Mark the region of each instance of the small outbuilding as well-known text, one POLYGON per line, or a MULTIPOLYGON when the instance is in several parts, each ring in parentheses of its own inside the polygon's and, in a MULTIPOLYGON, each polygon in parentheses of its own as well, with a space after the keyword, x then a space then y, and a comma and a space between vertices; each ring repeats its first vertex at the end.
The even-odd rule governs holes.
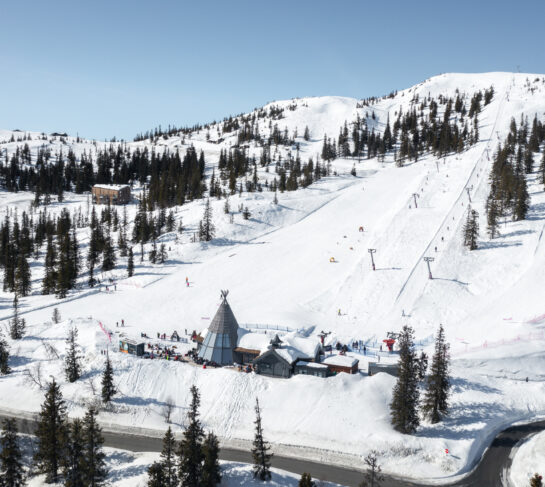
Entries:
POLYGON ((126 185, 119 185, 97 184, 92 187, 92 193, 93 203, 98 204, 103 204, 120 205, 129 203, 131 196, 130 186, 126 185))
POLYGON ((294 375, 308 375, 320 377, 324 378, 329 376, 330 372, 328 366, 324 364, 300 360, 295 363, 294 370, 294 375))
POLYGON ((145 343, 139 343, 134 340, 126 338, 119 339, 119 351, 123 353, 132 354, 138 356, 143 356, 145 349, 145 343))
POLYGON ((322 363, 326 365, 331 373, 335 374, 341 372, 352 374, 358 373, 359 359, 349 356, 343 355, 337 354, 339 355, 332 355, 324 359, 322 363))

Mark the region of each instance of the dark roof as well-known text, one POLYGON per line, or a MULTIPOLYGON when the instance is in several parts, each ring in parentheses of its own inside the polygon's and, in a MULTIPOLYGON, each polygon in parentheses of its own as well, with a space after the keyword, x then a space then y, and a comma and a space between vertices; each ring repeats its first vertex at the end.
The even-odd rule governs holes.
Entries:
POLYGON ((281 339, 279 337, 277 333, 271 341, 270 344, 274 347, 278 347, 283 343, 281 339))
POLYGON ((225 334, 229 335, 231 346, 236 347, 238 340, 238 330, 239 326, 230 306, 227 301, 227 297, 228 291, 222 291, 222 301, 208 329, 208 333, 225 334))
POLYGON ((255 358, 253 361, 254 364, 258 363, 261 360, 270 355, 273 355, 286 364, 286 365, 290 366, 292 364, 283 357, 274 349, 269 349, 269 350, 255 358))
POLYGON ((233 349, 237 346, 238 338, 238 324, 234 315, 227 301, 227 291, 222 291, 222 301, 211 323, 199 349, 198 356, 204 359, 215 362, 221 365, 233 364, 233 349))

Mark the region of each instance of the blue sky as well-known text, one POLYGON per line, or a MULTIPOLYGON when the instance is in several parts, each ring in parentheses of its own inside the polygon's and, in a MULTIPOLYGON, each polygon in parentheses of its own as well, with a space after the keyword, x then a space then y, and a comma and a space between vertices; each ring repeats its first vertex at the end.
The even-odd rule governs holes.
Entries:
POLYGON ((402 1, 323 1, 319 0, 265 1, 101 1, 35 1, 0 1, 0 128, 66 132, 100 140, 115 136, 131 140, 136 133, 161 124, 190 125, 246 111, 273 100, 302 96, 331 95, 365 97, 402 89, 441 72, 517 71, 545 74, 545 58, 542 33, 545 26, 545 0, 402 1))

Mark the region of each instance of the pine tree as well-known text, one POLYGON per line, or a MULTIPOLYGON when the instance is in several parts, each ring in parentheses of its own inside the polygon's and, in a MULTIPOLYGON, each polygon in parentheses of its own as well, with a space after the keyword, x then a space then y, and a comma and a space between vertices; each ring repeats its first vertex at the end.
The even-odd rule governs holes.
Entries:
POLYGON ((530 480, 530 487, 543 487, 542 476, 537 473, 535 473, 533 477, 530 480))
POLYGON ((102 270, 105 271, 113 270, 115 266, 116 262, 116 257, 114 247, 109 232, 105 239, 104 244, 103 251, 103 255, 102 270))
POLYGON ((45 474, 47 483, 57 482, 59 478, 59 471, 64 453, 67 435, 66 416, 66 409, 64 401, 58 385, 54 379, 48 386, 44 402, 41 407, 41 411, 39 415, 36 433, 37 441, 37 450, 34 456, 39 472, 45 474))
POLYGON ((16 293, 13 301, 13 318, 9 321, 10 331, 10 337, 13 339, 20 339, 24 336, 26 325, 25 319, 19 317, 18 306, 18 297, 16 293))
POLYGON ((384 478, 381 474, 381 467, 378 463, 377 454, 375 451, 371 451, 364 460, 367 466, 367 472, 365 473, 364 480, 359 487, 379 487, 384 478))
POLYGON ((22 458, 22 452, 18 440, 16 423, 14 419, 4 419, 2 423, 2 433, 0 437, 0 486, 5 487, 22 487, 25 485, 24 478, 24 472, 22 458))
POLYGON ((496 237, 498 233, 498 222, 500 215, 500 211, 498 203, 491 192, 488 198, 486 210, 487 210, 487 231, 490 238, 492 239, 496 237))
POLYGON ((170 426, 169 426, 163 438, 163 445, 161 453, 161 459, 158 464, 162 471, 161 475, 162 481, 161 487, 177 487, 179 483, 177 472, 176 459, 176 443, 174 435, 170 426))
POLYGON ((478 212, 468 207, 468 212, 466 222, 463 229, 464 241, 464 245, 470 249, 468 250, 474 250, 478 248, 477 241, 479 234, 478 212))
POLYGON ((440 324, 435 341, 435 350, 429 374, 427 378, 427 388, 422 406, 425 416, 429 418, 432 423, 436 423, 440 421, 442 416, 448 414, 448 399, 450 386, 449 369, 449 346, 445 341, 444 327, 440 324))
POLYGON ((153 240, 152 246, 152 250, 149 253, 149 259, 150 263, 155 264, 157 261, 158 256, 156 240, 153 240))
POLYGON ((253 469, 253 477, 263 481, 271 480, 270 462, 272 455, 270 452, 270 447, 263 437, 262 421, 258 399, 256 397, 256 403, 255 410, 256 414, 255 427, 255 434, 253 443, 252 454, 254 464, 253 469))
POLYGON ((57 257, 54 243, 50 234, 47 240, 47 247, 45 259, 45 274, 42 283, 42 294, 51 294, 55 291, 57 278, 56 274, 56 270, 57 257))
POLYGON ((161 243, 158 253, 157 258, 158 263, 163 264, 166 260, 168 256, 166 249, 166 245, 163 243, 161 243))
POLYGON ((105 462, 105 455, 102 448, 104 443, 101 429, 96 421, 96 412, 91 408, 89 408, 83 420, 83 459, 84 473, 83 477, 85 487, 99 487, 105 484, 107 473, 105 462))
POLYGON ((30 267, 26 258, 22 252, 18 254, 17 262, 17 266, 15 272, 15 286, 16 292, 22 296, 28 296, 30 292, 31 288, 31 274, 30 267))
POLYGON ((4 338, 0 332, 0 374, 3 375, 10 373, 9 360, 9 346, 4 338))
POLYGON ((309 141, 310 139, 310 132, 308 126, 306 126, 304 131, 304 135, 303 137, 305 141, 309 141))
POLYGON ((419 381, 423 381, 425 379, 427 371, 428 365, 428 359, 427 354, 423 351, 422 351, 417 363, 418 367, 418 377, 419 381))
POLYGON ((212 210, 210 206, 210 201, 207 199, 203 216, 203 218, 200 223, 199 230, 199 239, 206 242, 210 241, 214 238, 215 234, 215 227, 212 220, 212 210))
POLYGON ((298 486, 299 487, 315 487, 316 485, 311 476, 309 473, 303 473, 299 481, 298 486))
POLYGON ((81 368, 80 359, 77 342, 77 329, 72 326, 68 332, 68 336, 66 341, 67 347, 66 355, 65 360, 65 369, 66 377, 69 382, 74 382, 80 378, 81 374, 81 368))
POLYGON ((391 418, 392 424, 397 431, 406 434, 410 434, 414 433, 419 425, 419 421, 417 409, 419 400, 418 379, 418 368, 414 346, 414 330, 409 326, 405 324, 398 338, 399 354, 398 378, 393 391, 393 395, 390 407, 391 418))
POLYGON ((203 456, 202 447, 204 432, 199 419, 199 414, 200 396, 197 386, 192 386, 190 392, 192 397, 187 416, 187 427, 183 434, 183 437, 180 443, 178 453, 180 459, 179 464, 179 476, 182 487, 199 487, 201 477, 203 456))
POLYGON ((217 437, 212 433, 208 433, 204 441, 203 448, 203 453, 204 459, 201 482, 201 487, 214 487, 221 482, 221 469, 219 463, 219 442, 217 437))
POLYGON ((83 445, 83 433, 81 420, 77 418, 73 420, 68 429, 69 430, 65 452, 63 459, 63 467, 64 485, 67 487, 86 487, 84 480, 84 470, 83 445))
POLYGON ((118 392, 117 391, 113 382, 114 374, 110 359, 107 356, 104 372, 102 378, 102 390, 101 394, 103 403, 109 403, 114 395, 118 392))
POLYGON ((57 324, 60 323, 61 320, 61 316, 58 308, 56 306, 53 311, 52 318, 53 323, 57 324))
POLYGON ((242 215, 244 219, 244 220, 248 220, 251 216, 251 212, 249 210, 247 206, 243 209, 242 215))
POLYGON ((513 213, 513 220, 519 221, 525 219, 530 206, 530 197, 527 188, 526 178, 522 174, 518 178, 515 195, 515 199, 513 213))
POLYGON ((148 469, 148 480, 147 487, 164 487, 165 483, 164 471, 162 465, 158 462, 154 462, 148 469))
POLYGON ((71 245, 69 234, 68 233, 59 237, 60 242, 59 247, 59 257, 57 263, 55 291, 58 298, 65 298, 69 289, 72 287, 72 272, 70 259, 71 245))
POLYGON ((132 277, 134 274, 134 259, 132 247, 130 247, 129 250, 128 258, 128 262, 127 269, 128 277, 132 277))

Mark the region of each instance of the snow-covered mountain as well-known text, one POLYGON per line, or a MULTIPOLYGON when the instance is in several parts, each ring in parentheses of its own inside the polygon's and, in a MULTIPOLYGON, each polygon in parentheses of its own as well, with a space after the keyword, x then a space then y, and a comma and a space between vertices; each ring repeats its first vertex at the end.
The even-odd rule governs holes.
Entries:
MULTIPOLYGON (((416 437, 407 438, 391 430, 388 409, 393 378, 339 376, 328 379, 298 376, 285 382, 226 370, 202 370, 176 363, 143 361, 124 356, 114 356, 122 397, 117 400, 118 414, 103 413, 106 421, 161 428, 161 408, 170 396, 179 405, 174 420, 181 424, 189 386, 197 382, 203 394, 203 420, 226 441, 237 444, 252 437, 253 402, 256 394, 263 405, 265 428, 271 440, 285 451, 350 464, 372 449, 380 450, 385 469, 421 476, 447 476, 467 470, 493 432, 508 423, 545 414, 544 365, 545 192, 537 171, 542 155, 534 154, 535 171, 527 175, 531 204, 525 221, 501 220, 498 238, 488 239, 485 205, 490 188, 489 175, 497 146, 507 138, 512 118, 520 125, 521 117, 545 121, 545 76, 519 73, 486 73, 482 74, 444 74, 385 97, 366 100, 338 97, 317 97, 274 102, 252 112, 202 127, 132 142, 97 142, 66 136, 0 130, 0 156, 8 157, 28 143, 32 165, 41 146, 50 147, 53 159, 60 150, 91 155, 113 144, 130 150, 185 151, 191 146, 205 154, 207 178, 219 173, 219 154, 236 146, 258 161, 269 150, 271 163, 255 165, 259 182, 272 184, 279 163, 292 159, 321 161, 324 136, 337 140, 340 131, 363 121, 369 132, 382 136, 401 114, 430 111, 430 101, 463 98, 468 110, 473 94, 493 88, 493 97, 478 113, 478 142, 440 157, 429 152, 396 165, 394 151, 368 159, 366 154, 342 156, 330 161, 330 173, 307 187, 281 193, 267 190, 232 194, 228 199, 234 217, 224 213, 225 199, 211 198, 217 238, 208 243, 192 241, 203 211, 204 200, 196 200, 176 208, 176 220, 183 219, 184 234, 164 234, 158 239, 169 247, 169 262, 162 266, 137 261, 136 275, 126 279, 126 258, 107 276, 117 279, 116 293, 103 292, 83 286, 61 301, 39 294, 44 255, 33 264, 33 294, 21 300, 31 336, 11 345, 17 352, 16 374, 0 379, 0 407, 37 410, 42 396, 26 382, 23 370, 41 362, 49 375, 62 376, 62 361, 48 358, 40 340, 58 341, 62 351, 66 322, 55 326, 48 321, 54 306, 59 307, 62 317, 78 324, 86 371, 91 380, 100 373, 106 341, 97 321, 113 330, 122 317, 129 326, 123 332, 135 336, 205 329, 217 306, 220 289, 230 289, 229 302, 239 322, 302 329, 309 335, 330 330, 329 340, 347 343, 362 339, 374 352, 389 331, 397 332, 405 322, 413 326, 421 346, 428 347, 440 322, 444 325, 452 349, 454 385, 451 417, 439 425, 425 425, 416 437), (469 204, 480 213, 478 249, 470 252, 461 242, 469 204), (287 134, 290 143, 267 144, 273 134, 287 134), (252 126, 252 137, 239 141, 245 125, 252 126), (240 214, 241 206, 248 206, 252 217, 246 221, 240 214), (423 257, 433 257, 431 281, 423 257), (376 272, 372 270, 368 249, 375 249, 376 272), (455 457, 443 456, 448 447, 455 457)), ((28 211, 33 194, 0 192, 1 207, 28 211)), ((73 415, 82 412, 85 383, 62 385, 73 415)), ((86 212, 88 196, 68 193, 64 202, 49 207, 52 213, 66 207, 86 212)), ((3 292, 3 319, 9 319, 12 295, 3 292)), ((473 128, 467 116, 453 115, 456 126, 473 128)), ((88 241, 87 229, 78 230, 83 253, 88 241)), ((132 222, 137 207, 131 204, 127 209, 132 222)), ((360 365, 365 368, 369 358, 362 356, 360 365)), ((438 103, 439 116, 446 106, 438 103)))

